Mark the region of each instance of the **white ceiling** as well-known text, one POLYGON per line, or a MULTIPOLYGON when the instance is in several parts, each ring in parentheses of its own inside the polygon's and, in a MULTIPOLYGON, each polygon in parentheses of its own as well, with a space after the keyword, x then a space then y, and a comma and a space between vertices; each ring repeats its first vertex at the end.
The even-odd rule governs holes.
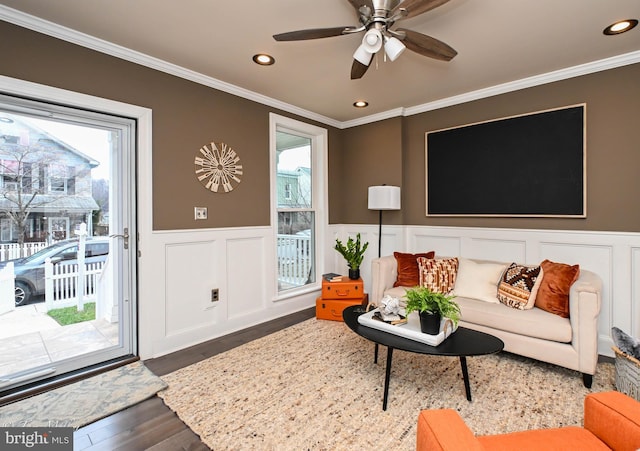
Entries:
POLYGON ((481 97, 496 92, 496 87, 532 85, 531 80, 551 80, 549 73, 558 78, 640 61, 640 26, 625 34, 605 37, 601 30, 618 19, 640 18, 640 0, 453 0, 431 11, 396 24, 434 37, 452 46, 459 54, 450 62, 437 61, 406 50, 395 62, 384 61, 381 51, 362 80, 350 80, 352 56, 363 34, 341 36, 310 41, 276 42, 271 35, 300 29, 358 25, 355 11, 347 0, 182 0, 0 0, 0 18, 77 42, 90 41, 92 46, 133 60, 171 63, 169 71, 184 70, 186 76, 214 86, 218 83, 231 93, 236 89, 266 103, 282 103, 330 122, 347 125, 373 118, 441 103, 449 98, 475 92, 481 97), (260 51, 275 56, 276 64, 268 67, 257 66, 250 58, 260 51), (35 19, 40 18, 108 42, 103 43, 35 19), (357 99, 366 99, 370 105, 367 109, 356 109, 351 105, 357 99))

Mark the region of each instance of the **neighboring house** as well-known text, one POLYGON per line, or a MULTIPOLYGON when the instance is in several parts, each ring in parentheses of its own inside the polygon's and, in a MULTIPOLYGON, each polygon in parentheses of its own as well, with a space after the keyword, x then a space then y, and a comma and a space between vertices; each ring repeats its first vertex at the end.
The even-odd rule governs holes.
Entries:
MULTIPOLYGON (((311 196, 311 179, 310 168, 299 167, 294 170, 281 170, 277 172, 278 196, 277 202, 279 209, 296 208, 304 208, 310 206, 311 196)), ((279 223, 284 230, 279 230, 279 233, 292 234, 296 233, 302 230, 310 228, 310 224, 294 220, 293 216, 297 214, 300 219, 299 213, 285 212, 279 212, 280 219, 279 223)))
POLYGON ((20 242, 20 229, 24 231, 24 241, 43 241, 50 242, 71 237, 73 230, 83 222, 87 224, 89 235, 92 235, 92 212, 100 209, 92 195, 91 169, 97 166, 98 162, 18 116, 1 113, 0 118, 0 243, 20 242))

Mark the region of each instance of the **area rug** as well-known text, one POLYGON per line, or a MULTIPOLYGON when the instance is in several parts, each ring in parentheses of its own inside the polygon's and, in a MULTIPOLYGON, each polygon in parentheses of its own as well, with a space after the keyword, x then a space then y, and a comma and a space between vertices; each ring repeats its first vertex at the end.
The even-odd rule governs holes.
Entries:
POLYGON ((56 389, 4 406, 0 408, 0 422, 1 426, 40 427, 45 426, 77 428, 119 411, 153 396, 167 384, 138 361, 60 388, 56 389))
POLYGON ((396 351, 394 356, 387 411, 382 411, 382 404, 386 351, 381 347, 377 365, 373 361, 374 344, 353 333, 344 323, 311 319, 164 376, 169 387, 158 395, 213 450, 361 450, 365 449, 414 450, 417 418, 420 409, 449 408, 457 410, 475 434, 488 434, 535 428, 582 425, 584 396, 590 392, 614 390, 614 364, 599 363, 592 389, 585 389, 580 373, 507 353, 467 358, 473 401, 467 402, 458 358, 428 356, 396 351))

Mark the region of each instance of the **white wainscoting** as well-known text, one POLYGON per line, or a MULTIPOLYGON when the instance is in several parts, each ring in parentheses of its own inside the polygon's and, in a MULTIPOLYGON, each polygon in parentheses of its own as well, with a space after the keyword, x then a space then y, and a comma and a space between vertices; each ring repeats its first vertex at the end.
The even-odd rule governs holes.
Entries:
POLYGON ((275 240, 270 227, 249 227, 245 228, 152 232, 149 242, 141 246, 139 281, 139 348, 142 359, 156 357, 313 306, 320 290, 320 282, 295 296, 276 299, 277 285, 275 278, 275 240), (211 291, 214 287, 219 289, 219 301, 211 303, 211 291))
MULTIPOLYGON (((139 284, 140 354, 143 359, 162 355, 313 306, 320 290, 320 282, 296 295, 278 299, 275 279, 275 240, 270 227, 250 227, 246 228, 152 232, 149 244, 143 242, 139 284), (212 287, 220 289, 220 300, 213 305, 210 301, 212 287)), ((382 255, 391 255, 393 251, 414 252, 435 250, 437 255, 462 257, 536 264, 545 259, 579 265, 600 275, 603 281, 602 306, 599 322, 599 354, 612 356, 610 330, 613 325, 636 337, 640 336, 640 233, 532 230, 382 225, 382 255)), ((343 224, 329 226, 324 245, 318 247, 324 267, 320 271, 346 274, 348 268, 341 256, 333 249, 336 237, 344 240, 361 232, 362 240, 370 242, 361 270, 366 292, 370 292, 371 278, 371 260, 378 256, 378 225, 343 224)))

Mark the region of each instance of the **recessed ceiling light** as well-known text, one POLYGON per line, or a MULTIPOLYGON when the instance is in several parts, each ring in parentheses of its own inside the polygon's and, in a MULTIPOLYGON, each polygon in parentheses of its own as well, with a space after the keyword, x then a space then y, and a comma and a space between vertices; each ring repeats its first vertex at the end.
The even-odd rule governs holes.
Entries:
POLYGON ((364 108, 368 106, 368 102, 367 102, 363 100, 359 100, 353 103, 353 105, 354 107, 359 108, 364 108))
POLYGON ((275 63, 275 59, 270 55, 266 54, 255 54, 252 59, 255 63, 266 66, 271 65, 275 63))
POLYGON ((615 35, 623 33, 628 31, 635 27, 638 23, 638 20, 634 19, 625 19, 627 20, 622 20, 615 23, 605 28, 602 32, 606 35, 615 35))

